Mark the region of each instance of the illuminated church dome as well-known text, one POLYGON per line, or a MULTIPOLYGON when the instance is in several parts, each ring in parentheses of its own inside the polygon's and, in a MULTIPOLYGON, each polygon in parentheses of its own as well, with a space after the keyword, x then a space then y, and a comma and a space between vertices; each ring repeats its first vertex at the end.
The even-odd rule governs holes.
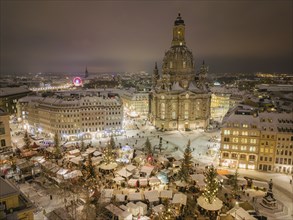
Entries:
POLYGON ((186 45, 185 38, 185 24, 180 14, 178 14, 173 27, 173 37, 170 48, 164 55, 161 74, 159 74, 159 70, 156 63, 153 75, 153 89, 150 95, 150 102, 149 117, 151 122, 157 129, 166 130, 194 130, 200 128, 205 129, 209 123, 210 109, 210 99, 211 95, 209 92, 205 81, 207 73, 207 68, 204 63, 202 65, 198 74, 195 73, 195 68, 193 55, 186 45))
POLYGON ((171 85, 178 82, 180 86, 186 89, 188 86, 189 82, 195 78, 194 63, 192 52, 187 48, 185 40, 185 24, 181 17, 180 12, 174 23, 173 30, 173 37, 170 49, 166 52, 163 60, 162 71, 162 76, 169 75, 170 80, 169 83, 171 85))

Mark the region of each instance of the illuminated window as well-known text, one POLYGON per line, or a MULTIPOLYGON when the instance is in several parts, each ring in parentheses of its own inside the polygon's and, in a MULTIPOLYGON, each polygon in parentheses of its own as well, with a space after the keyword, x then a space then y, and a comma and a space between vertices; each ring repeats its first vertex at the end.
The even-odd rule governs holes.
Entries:
POLYGON ((165 103, 161 103, 161 119, 165 119, 165 103))
POLYGON ((223 147, 223 149, 229 149, 229 145, 228 144, 224 144, 223 147))
POLYGON ((170 63, 170 68, 173 68, 173 64, 171 60, 170 63))
POLYGON ((233 131, 233 135, 237 136, 238 134, 239 136, 239 131, 233 131))
POLYGON ((238 146, 236 145, 232 145, 232 149, 234 150, 238 150, 238 146))
POLYGON ((247 138, 242 138, 241 141, 241 143, 247 143, 247 138))
POLYGON ((172 113, 172 119, 176 119, 176 112, 174 110, 172 113))
POLYGON ((230 130, 224 130, 224 134, 226 135, 230 135, 230 130))
POLYGON ((250 147, 249 151, 250 150, 252 152, 256 151, 256 147, 250 147))
POLYGON ((244 151, 247 149, 246 146, 241 146, 241 150, 244 151))
POLYGON ((183 61, 183 68, 186 68, 186 61, 183 61))
POLYGON ((187 103, 185 103, 184 108, 184 119, 188 119, 189 115, 189 110, 188 112, 189 108, 189 104, 187 103))
POLYGON ((252 144, 256 144, 256 139, 251 139, 250 142, 252 144))
POLYGON ((237 143, 238 143, 238 138, 232 138, 232 142, 237 143))
POLYGON ((246 159, 246 155, 244 154, 240 154, 240 159, 245 160, 246 159))

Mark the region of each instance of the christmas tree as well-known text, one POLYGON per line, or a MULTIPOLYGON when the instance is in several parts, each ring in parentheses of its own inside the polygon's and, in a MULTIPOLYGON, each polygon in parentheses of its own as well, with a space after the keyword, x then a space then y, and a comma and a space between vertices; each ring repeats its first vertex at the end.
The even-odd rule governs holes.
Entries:
POLYGON ((163 200, 163 203, 165 207, 165 209, 159 214, 158 218, 154 218, 156 219, 161 220, 175 220, 176 218, 176 214, 174 208, 170 202, 169 200, 165 200, 164 202, 163 200))
POLYGON ((182 163, 181 162, 181 167, 178 174, 179 174, 179 176, 180 180, 188 182, 189 178, 190 174, 189 176, 190 171, 192 168, 192 154, 190 146, 190 140, 189 140, 184 153, 184 157, 182 163))
POLYGON ((81 140, 81 147, 80 148, 83 153, 86 149, 85 148, 85 143, 82 135, 81 140))
POLYGON ((205 198, 206 202, 210 203, 211 204, 213 203, 217 195, 218 189, 218 181, 216 177, 217 177, 217 172, 213 165, 208 167, 204 174, 205 176, 205 183, 206 183, 203 195, 205 198))
POLYGON ((238 170, 237 168, 234 174, 231 178, 232 193, 235 198, 238 194, 239 192, 239 189, 238 180, 237 180, 239 176, 238 171, 238 170))
POLYGON ((56 131, 54 138, 54 148, 55 148, 54 150, 55 158, 59 159, 62 158, 62 155, 60 147, 59 136, 57 132, 56 131))
POLYGON ((148 156, 152 156, 153 152, 152 151, 152 147, 150 142, 148 138, 147 139, 145 143, 145 148, 144 149, 147 155, 148 156))
POLYGON ((26 129, 23 139, 24 143, 25 143, 24 147, 26 148, 30 148, 31 142, 31 141, 28 134, 27 130, 26 129))
POLYGON ((108 164, 114 161, 114 152, 115 144, 113 136, 111 136, 111 138, 105 149, 104 154, 104 160, 106 164, 108 164))
POLYGON ((90 154, 88 156, 88 164, 87 168, 88 172, 88 178, 92 178, 96 179, 96 173, 94 165, 92 164, 92 160, 90 154))

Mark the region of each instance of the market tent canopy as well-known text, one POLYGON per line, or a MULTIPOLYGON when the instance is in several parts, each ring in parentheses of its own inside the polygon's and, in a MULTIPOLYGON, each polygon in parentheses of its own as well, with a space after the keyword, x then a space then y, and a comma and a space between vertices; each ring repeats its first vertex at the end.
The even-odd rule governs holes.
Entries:
POLYGON ((127 211, 131 213, 133 214, 131 215, 137 216, 139 214, 140 210, 139 206, 133 203, 134 202, 130 202, 126 204, 127 208, 128 208, 127 211))
POLYGON ((139 181, 140 186, 146 186, 148 184, 148 180, 145 178, 140 178, 139 181))
POLYGON ((157 190, 154 190, 150 191, 145 191, 144 194, 146 199, 150 201, 148 202, 152 202, 159 201, 159 192, 157 190))
POLYGON ((114 189, 102 189, 102 193, 101 191, 103 197, 108 198, 112 198, 114 189))
POLYGON ((136 169, 136 166, 135 166, 131 164, 130 164, 126 166, 126 169, 131 172, 136 169))
POLYGON ((176 193, 178 194, 174 194, 173 198, 172 203, 178 203, 184 205, 186 205, 187 200, 187 196, 186 195, 181 193, 176 193))
POLYGON ((163 198, 172 198, 172 192, 173 194, 172 190, 162 190, 160 193, 160 197, 163 198))
POLYGON ((156 177, 152 177, 149 179, 149 183, 152 184, 159 184, 162 182, 156 177))
POLYGON ((125 212, 116 206, 112 204, 109 204, 109 205, 105 207, 105 208, 115 215, 118 216, 122 216, 122 213, 125 212))
POLYGON ((143 200, 143 195, 140 193, 130 193, 128 196, 128 200, 132 201, 143 200))
POLYGON ((99 151, 95 151, 93 154, 94 156, 98 156, 103 154, 99 151))
POLYGON ((246 211, 243 208, 239 207, 235 207, 233 208, 226 213, 229 214, 235 218, 233 219, 237 219, 241 220, 239 219, 252 220, 257 220, 256 218, 251 215, 246 211))
POLYGON ((124 202, 125 200, 125 195, 123 194, 117 194, 115 195, 116 201, 120 202, 124 202))
POLYGON ((81 161, 84 159, 80 156, 72 158, 71 157, 70 162, 71 162, 75 164, 79 165, 80 161, 81 161))
POLYGON ((136 185, 138 181, 138 179, 131 179, 128 181, 128 185, 132 186, 136 186, 136 185))
POLYGON ((80 150, 79 149, 76 149, 69 151, 69 154, 72 155, 76 155, 80 153, 80 150))
POLYGON ((195 180, 197 184, 200 188, 201 187, 205 186, 205 181, 204 183, 205 176, 202 174, 194 174, 192 175, 191 176, 191 177, 194 182, 195 180))
POLYGON ((110 164, 103 163, 100 167, 100 169, 107 170, 111 170, 115 169, 118 165, 115 163, 108 163, 110 164))
POLYGON ((159 213, 164 211, 165 209, 164 205, 162 204, 155 206, 152 208, 155 213, 159 213))
POLYGON ((140 215, 146 215, 147 213, 147 204, 144 203, 140 201, 135 204, 139 207, 139 211, 140 215))
POLYGON ((206 210, 212 211, 216 211, 221 209, 223 205, 222 201, 217 198, 216 197, 212 204, 211 204, 208 202, 206 200, 203 196, 200 196, 197 200, 198 205, 205 209, 206 210))
POLYGON ((132 175, 132 173, 127 171, 126 168, 123 168, 121 169, 117 172, 120 176, 128 178, 126 177, 128 177, 132 175))
POLYGON ((148 175, 150 175, 154 168, 154 166, 144 166, 141 168, 141 172, 143 172, 147 174, 148 175))
POLYGON ((188 184, 184 181, 178 180, 180 181, 175 181, 175 184, 180 187, 186 187, 187 185, 188 184))
POLYGON ((86 154, 90 154, 96 151, 96 149, 94 148, 87 148, 85 152, 86 154))
POLYGON ((79 170, 75 170, 71 172, 66 174, 63 176, 65 180, 66 179, 70 179, 83 176, 81 171, 79 170))
POLYGON ((124 181, 126 180, 122 177, 118 176, 114 178, 113 181, 118 182, 124 181))

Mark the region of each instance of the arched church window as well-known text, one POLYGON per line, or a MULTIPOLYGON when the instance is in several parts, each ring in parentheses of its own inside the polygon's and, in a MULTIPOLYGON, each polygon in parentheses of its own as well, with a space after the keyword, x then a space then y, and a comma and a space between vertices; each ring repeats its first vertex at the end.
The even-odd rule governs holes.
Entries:
POLYGON ((165 103, 161 103, 161 119, 165 119, 165 103))

